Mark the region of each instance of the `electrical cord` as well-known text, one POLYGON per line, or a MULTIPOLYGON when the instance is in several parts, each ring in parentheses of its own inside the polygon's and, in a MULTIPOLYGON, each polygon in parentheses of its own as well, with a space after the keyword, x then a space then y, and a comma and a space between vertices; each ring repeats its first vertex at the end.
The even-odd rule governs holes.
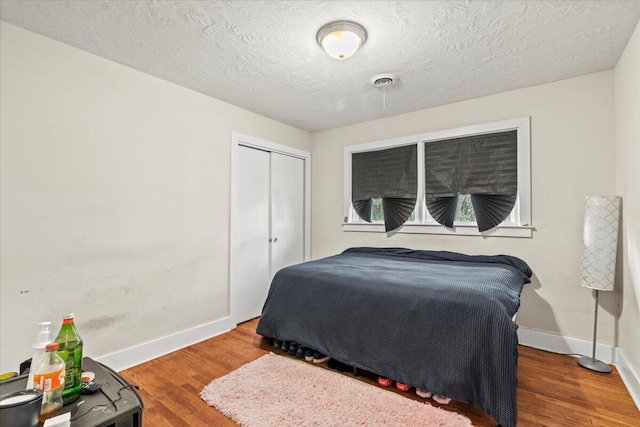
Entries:
POLYGON ((79 409, 81 405, 85 403, 84 400, 78 403, 75 409, 71 411, 71 421, 74 421, 84 416, 93 411, 97 408, 105 408, 113 404, 116 413, 118 410, 116 403, 124 398, 121 392, 126 389, 130 389, 141 390, 142 388, 136 385, 126 385, 117 390, 118 398, 112 400, 101 387, 100 392, 109 400, 107 403, 99 404, 93 406, 83 413, 79 415, 75 415, 79 409))
POLYGON ((548 353, 550 353, 559 355, 570 356, 584 356, 583 354, 575 353, 559 353, 554 351, 542 349, 537 349, 548 353))

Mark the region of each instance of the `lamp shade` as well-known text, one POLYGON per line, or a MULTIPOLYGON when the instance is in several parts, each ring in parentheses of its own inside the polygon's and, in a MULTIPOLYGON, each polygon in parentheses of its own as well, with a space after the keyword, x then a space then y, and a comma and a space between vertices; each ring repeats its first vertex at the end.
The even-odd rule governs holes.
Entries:
POLYGON ((621 200, 620 196, 587 196, 585 209, 583 238, 584 244, 581 267, 581 286, 597 290, 612 291, 614 287, 617 251, 618 235, 621 200))
POLYGON ((321 45, 328 55, 335 59, 342 60, 350 58, 366 40, 367 36, 366 30, 360 25, 354 22, 348 21, 335 21, 324 26, 317 32, 317 42, 321 45))

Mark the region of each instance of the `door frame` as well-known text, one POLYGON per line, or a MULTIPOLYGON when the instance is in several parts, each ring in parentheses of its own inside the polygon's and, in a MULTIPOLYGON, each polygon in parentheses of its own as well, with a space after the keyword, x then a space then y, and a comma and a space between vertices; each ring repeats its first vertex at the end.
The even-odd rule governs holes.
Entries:
POLYGON ((286 155, 302 159, 304 163, 304 231, 303 235, 304 241, 303 247, 304 251, 303 257, 304 261, 310 261, 310 221, 311 187, 310 183, 311 177, 311 153, 306 151, 269 141, 232 131, 231 158, 231 178, 229 243, 229 288, 228 311, 233 329, 237 326, 236 316, 239 297, 237 293, 237 286, 233 286, 237 279, 236 274, 238 247, 237 242, 234 242, 234 236, 237 232, 238 228, 242 226, 237 219, 238 202, 237 175, 239 169, 238 164, 238 154, 239 146, 243 146, 269 152, 286 155))

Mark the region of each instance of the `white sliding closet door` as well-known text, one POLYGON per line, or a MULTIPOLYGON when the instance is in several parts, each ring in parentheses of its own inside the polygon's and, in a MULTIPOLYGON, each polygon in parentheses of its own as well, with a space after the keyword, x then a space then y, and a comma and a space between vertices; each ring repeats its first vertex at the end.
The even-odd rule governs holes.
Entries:
POLYGON ((236 324, 260 316, 273 277, 278 270, 287 266, 303 262, 305 251, 305 159, 249 147, 238 144, 234 191, 235 204, 233 211, 235 226, 232 232, 232 292, 235 296, 232 306, 233 315, 236 324))
POLYGON ((299 158, 271 152, 271 235, 272 239, 271 250, 271 278, 282 268, 305 261, 304 260, 304 160, 299 158))
POLYGON ((237 307, 237 317, 240 322, 256 317, 260 314, 267 295, 271 275, 269 262, 270 254, 270 215, 269 211, 270 197, 270 152, 240 146, 238 150, 238 170, 236 188, 238 192, 237 205, 237 220, 242 226, 237 229, 233 238, 237 249, 236 272, 236 279, 234 284, 241 299, 237 307))

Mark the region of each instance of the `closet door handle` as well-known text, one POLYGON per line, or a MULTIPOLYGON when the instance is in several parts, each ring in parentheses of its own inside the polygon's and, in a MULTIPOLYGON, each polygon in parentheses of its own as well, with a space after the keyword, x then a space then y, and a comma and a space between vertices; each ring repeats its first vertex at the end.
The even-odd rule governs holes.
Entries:
POLYGON ((274 238, 273 241, 275 243, 279 240, 276 238, 274 238))

